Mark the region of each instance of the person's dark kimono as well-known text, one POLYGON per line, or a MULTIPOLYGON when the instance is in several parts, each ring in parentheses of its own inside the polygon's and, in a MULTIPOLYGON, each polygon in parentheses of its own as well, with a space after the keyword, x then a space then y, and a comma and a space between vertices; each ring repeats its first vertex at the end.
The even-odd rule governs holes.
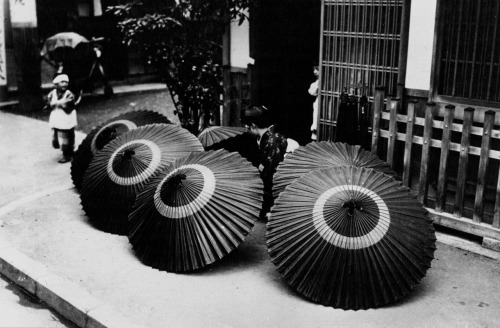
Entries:
POLYGON ((259 167, 260 173, 264 186, 264 192, 263 205, 261 213, 261 218, 263 218, 270 209, 274 202, 272 192, 273 176, 280 162, 282 162, 286 153, 287 145, 287 139, 279 133, 275 133, 274 126, 270 126, 258 141, 260 153, 260 163, 259 167))

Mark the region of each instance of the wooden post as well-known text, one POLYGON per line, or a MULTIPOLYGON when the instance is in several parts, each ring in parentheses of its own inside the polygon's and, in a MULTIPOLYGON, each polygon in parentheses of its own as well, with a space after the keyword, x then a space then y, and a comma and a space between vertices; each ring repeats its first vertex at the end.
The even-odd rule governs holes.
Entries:
POLYGON ((3 1, 0 5, 0 101, 5 101, 8 99, 7 80, 7 67, 6 44, 6 32, 7 20, 5 14, 9 12, 8 1, 3 1))
POLYGON ((435 210, 438 212, 442 212, 445 207, 446 203, 447 185, 447 162, 448 160, 451 141, 451 134, 453 122, 455 106, 451 105, 447 105, 445 108, 445 113, 441 147, 441 151, 439 168, 438 185, 436 199, 435 210))
POLYGON ((407 65, 408 50, 409 38, 410 20, 411 8, 411 0, 403 0, 402 8, 400 33, 400 42, 398 58, 398 76, 397 97, 401 99, 404 104, 404 91, 405 87, 404 85, 406 77, 407 65))
POLYGON ((231 87, 232 89, 231 76, 230 67, 228 66, 223 66, 222 71, 223 69, 223 87, 224 93, 223 106, 222 125, 227 126, 230 124, 231 110, 231 87))
POLYGON ((398 83, 397 86, 397 93, 396 97, 400 99, 403 104, 404 102, 404 96, 405 84, 401 83, 398 83))
POLYGON ((235 78, 235 82, 234 86, 236 93, 236 97, 235 101, 236 103, 235 107, 235 111, 230 113, 230 126, 235 126, 240 124, 239 120, 241 115, 241 111, 243 108, 243 89, 244 79, 247 77, 242 73, 237 72, 239 73, 233 73, 235 78))
POLYGON ((227 126, 230 124, 231 112, 231 90, 232 86, 231 75, 230 41, 231 31, 230 24, 228 24, 225 29, 222 40, 222 66, 223 88, 223 107, 221 121, 222 125, 227 126))
POLYGON ((431 81, 428 96, 428 101, 434 101, 437 96, 437 89, 438 85, 439 75, 441 60, 441 51, 443 39, 441 36, 445 25, 446 19, 445 15, 443 13, 446 11, 444 10, 445 4, 441 1, 437 1, 436 8, 436 23, 434 29, 434 33, 433 50, 431 68, 431 75, 430 79, 431 81))
POLYGON ((43 105, 43 100, 41 94, 41 83, 40 56, 38 46, 38 35, 36 15, 36 5, 35 0, 28 0, 22 1, 10 0, 10 12, 11 16, 13 40, 17 70, 16 75, 17 75, 19 108, 20 111, 31 111, 40 110, 43 105))
POLYGON ((485 119, 483 128, 483 132, 479 166, 475 200, 474 207, 473 221, 477 223, 481 222, 482 220, 484 206, 484 202, 483 198, 485 186, 485 177, 488 164, 489 160, 489 155, 491 140, 491 133, 494 123, 495 115, 494 111, 488 110, 490 111, 485 112, 485 119))
POLYGON ((402 178, 404 186, 411 187, 411 158, 413 142, 413 135, 415 116, 415 107, 418 101, 415 99, 411 99, 408 104, 407 116, 406 135, 405 144, 404 161, 403 176, 402 178))
POLYGON ((460 157, 458 170, 457 177, 457 189, 455 197, 454 207, 453 212, 454 216, 458 218, 462 216, 463 210, 463 201, 465 192, 467 177, 467 171, 469 154, 470 140, 471 129, 473 121, 474 112, 475 108, 468 107, 464 109, 464 117, 462 131, 462 136, 460 150, 460 157))
POLYGON ((390 110, 389 133, 388 144, 387 157, 387 161, 392 167, 394 169, 395 146, 397 134, 397 115, 399 111, 400 102, 400 98, 393 98, 390 102, 390 110))
POLYGON ((418 198, 424 205, 427 201, 428 184, 427 183, 428 178, 427 174, 430 155, 430 150, 432 138, 433 112, 435 108, 436 104, 432 102, 428 102, 426 106, 426 110, 425 119, 423 139, 422 152, 421 164, 419 182, 418 194, 418 198))
POLYGON ((373 122, 372 140, 371 151, 373 154, 377 155, 379 135, 380 133, 380 125, 381 115, 384 105, 385 91, 385 87, 381 86, 377 86, 375 89, 374 101, 373 122))

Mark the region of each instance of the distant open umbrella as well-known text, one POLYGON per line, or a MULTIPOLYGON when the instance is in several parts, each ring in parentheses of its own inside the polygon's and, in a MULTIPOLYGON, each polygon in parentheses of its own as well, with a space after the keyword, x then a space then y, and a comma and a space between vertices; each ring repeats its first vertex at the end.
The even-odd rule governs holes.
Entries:
POLYGON ((175 272, 189 271, 201 268, 222 258, 236 248, 250 231, 258 217, 262 201, 262 183, 257 169, 235 153, 229 153, 222 150, 192 154, 177 160, 168 168, 151 180, 137 197, 130 217, 130 229, 129 239, 139 259, 144 263, 158 269, 175 272))
POLYGON ((104 231, 119 234, 128 234, 127 217, 136 195, 148 181, 177 158, 184 156, 193 151, 204 151, 198 139, 186 130, 175 125, 169 124, 154 124, 137 128, 124 134, 112 141, 96 154, 89 166, 84 176, 81 192, 81 203, 83 208, 90 220, 95 226, 104 231))
POLYGON ((122 134, 129 131, 148 124, 161 123, 170 123, 168 118, 156 112, 145 110, 139 110, 118 115, 101 124, 90 132, 82 142, 75 153, 71 166, 71 176, 75 187, 79 190, 81 187, 83 177, 90 163, 97 152, 103 148, 111 141, 122 134))
POLYGON ((389 175, 395 176, 396 174, 391 168, 389 164, 371 153, 358 146, 354 146, 342 143, 338 143, 323 141, 321 142, 313 142, 303 147, 299 147, 292 154, 288 154, 279 166, 273 178, 273 193, 274 197, 278 197, 281 192, 294 180, 311 171, 321 168, 325 168, 333 166, 351 166, 371 168, 389 175))
POLYGON ((246 128, 242 127, 217 126, 216 126, 212 126, 204 129, 198 136, 198 137, 204 147, 209 147, 221 141, 241 134, 246 132, 246 128))
POLYGON ((83 43, 87 43, 90 41, 78 33, 70 32, 62 32, 54 35, 46 39, 44 43, 43 47, 40 53, 42 57, 43 56, 49 55, 54 52, 58 49, 68 48, 69 49, 75 49, 79 44, 83 43))
POLYGON ((430 267, 435 249, 435 232, 429 214, 408 188, 387 175, 370 169, 351 167, 334 167, 313 171, 292 182, 275 202, 267 228, 267 244, 272 261, 288 283, 299 292, 318 303, 337 308, 357 310, 379 307, 397 300, 409 294, 413 287, 420 282, 430 267))

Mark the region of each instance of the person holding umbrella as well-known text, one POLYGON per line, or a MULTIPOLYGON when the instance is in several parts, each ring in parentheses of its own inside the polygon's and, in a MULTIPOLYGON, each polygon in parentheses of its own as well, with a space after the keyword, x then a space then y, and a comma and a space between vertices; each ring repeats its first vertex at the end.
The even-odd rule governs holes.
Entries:
POLYGON ((47 97, 47 102, 45 109, 51 109, 49 120, 49 125, 53 131, 53 135, 52 144, 55 149, 61 148, 63 155, 58 162, 61 163, 66 163, 71 161, 74 151, 75 137, 75 133, 74 129, 77 124, 77 117, 75 107, 75 95, 68 89, 69 81, 69 77, 65 74, 60 74, 55 77, 53 81, 55 89, 50 92, 47 97))
POLYGON ((287 150, 287 140, 282 134, 275 132, 275 128, 271 121, 271 114, 265 106, 253 106, 243 111, 242 122, 252 135, 256 136, 260 154, 259 157, 259 170, 264 186, 263 205, 260 216, 261 220, 267 221, 267 215, 271 208, 274 202, 272 191, 273 176, 279 163, 283 161, 285 155, 287 150))

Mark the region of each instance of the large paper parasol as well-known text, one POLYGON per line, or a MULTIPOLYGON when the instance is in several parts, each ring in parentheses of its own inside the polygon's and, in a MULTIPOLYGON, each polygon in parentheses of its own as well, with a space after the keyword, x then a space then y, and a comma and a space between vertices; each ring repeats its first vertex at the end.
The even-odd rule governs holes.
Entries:
POLYGON ((41 56, 50 55, 58 49, 68 48, 69 49, 74 49, 80 44, 89 42, 90 41, 83 36, 73 32, 63 32, 54 35, 46 39, 44 43, 43 47, 40 53, 41 56))
POLYGON ((148 124, 161 123, 170 123, 169 119, 163 115, 152 111, 143 110, 128 112, 114 117, 101 124, 90 132, 82 142, 75 153, 71 166, 71 176, 74 184, 77 189, 81 188, 83 177, 90 163, 97 152, 103 148, 111 141, 122 134, 129 131, 148 124))
POLYGON ((382 160, 375 155, 365 150, 359 146, 354 146, 342 143, 323 141, 321 142, 313 142, 303 147, 296 149, 293 154, 287 154, 284 160, 279 166, 273 178, 273 193, 274 197, 278 197, 279 195, 292 181, 313 170, 335 166, 351 166, 371 168, 392 176, 396 175, 388 163, 382 160))
POLYGON ((198 137, 202 144, 205 148, 209 147, 221 141, 241 134, 246 132, 246 128, 242 127, 215 126, 210 127, 206 128, 198 135, 198 137))
POLYGON ((177 158, 188 155, 191 151, 204 151, 198 139, 186 130, 171 124, 155 124, 141 127, 126 133, 111 142, 99 152, 95 156, 90 164, 84 177, 81 192, 81 202, 84 210, 91 221, 97 227, 104 231, 119 234, 128 234, 127 217, 137 194, 147 182, 177 158))
POLYGON ((427 211, 409 189, 389 176, 370 169, 351 167, 333 167, 314 171, 301 177, 288 186, 277 200, 272 210, 267 232, 267 246, 273 262, 286 281, 298 291, 316 302, 337 308, 357 310, 378 307, 397 300, 407 295, 424 276, 432 261, 435 248, 435 232, 427 211))
POLYGON ((222 149, 226 150, 230 152, 236 152, 253 164, 254 166, 258 167, 260 160, 260 154, 259 147, 257 143, 256 138, 249 133, 244 133, 228 138, 205 148, 205 150, 217 150, 222 149))
POLYGON ((139 259, 144 263, 158 269, 174 272, 184 272, 201 268, 222 258, 238 246, 250 231, 258 217, 262 202, 262 183, 256 168, 235 153, 229 153, 223 150, 195 153, 175 161, 173 165, 154 178, 150 182, 137 197, 133 210, 129 217, 130 223, 130 231, 129 239, 139 259))

